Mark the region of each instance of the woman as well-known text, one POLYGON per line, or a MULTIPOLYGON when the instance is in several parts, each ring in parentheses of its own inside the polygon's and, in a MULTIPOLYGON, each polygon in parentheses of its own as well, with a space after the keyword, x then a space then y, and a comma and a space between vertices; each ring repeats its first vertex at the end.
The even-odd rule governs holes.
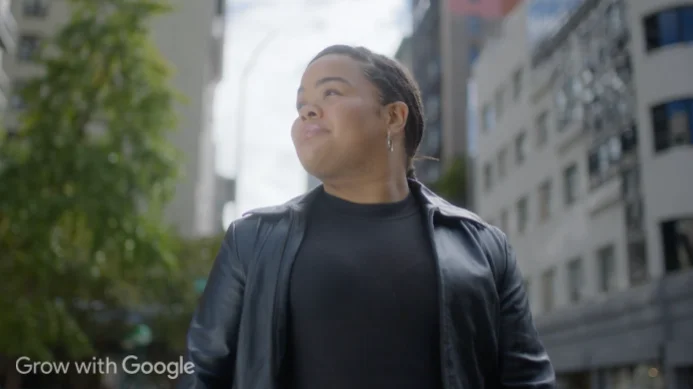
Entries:
POLYGON ((194 364, 194 373, 182 379, 178 388, 298 389, 383 388, 412 389, 555 388, 554 370, 537 336, 514 255, 503 233, 466 210, 451 206, 415 180, 412 162, 423 135, 424 125, 420 92, 409 74, 394 61, 365 49, 340 45, 326 48, 313 59, 303 75, 297 97, 297 117, 292 128, 292 138, 303 168, 323 182, 322 186, 283 205, 253 211, 230 226, 189 329, 187 358, 194 364))

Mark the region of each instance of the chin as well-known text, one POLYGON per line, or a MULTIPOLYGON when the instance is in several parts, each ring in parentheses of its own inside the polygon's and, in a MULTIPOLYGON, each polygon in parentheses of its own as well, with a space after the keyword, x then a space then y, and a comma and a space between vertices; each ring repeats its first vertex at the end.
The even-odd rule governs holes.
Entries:
POLYGON ((305 171, 309 174, 319 179, 325 175, 327 168, 328 164, 325 163, 325 159, 320 157, 314 153, 303 153, 299 152, 298 154, 299 160, 305 171))

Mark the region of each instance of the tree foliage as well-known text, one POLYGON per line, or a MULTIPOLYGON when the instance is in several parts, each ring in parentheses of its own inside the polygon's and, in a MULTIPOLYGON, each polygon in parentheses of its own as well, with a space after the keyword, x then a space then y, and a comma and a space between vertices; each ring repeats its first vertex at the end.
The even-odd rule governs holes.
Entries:
POLYGON ((169 132, 176 127, 175 104, 176 94, 169 86, 170 69, 150 41, 148 29, 152 17, 171 10, 164 0, 71 0, 72 18, 41 51, 36 60, 44 69, 42 75, 30 80, 22 91, 26 109, 20 113, 17 137, 0 142, 0 284, 0 355, 51 359, 57 349, 74 359, 93 353, 94 337, 104 335, 118 336, 124 313, 157 301, 168 287, 163 280, 177 271, 174 237, 162 222, 162 211, 172 194, 178 176, 180 156, 168 141, 169 132))
POLYGON ((466 160, 464 156, 459 156, 454 159, 443 173, 439 180, 432 185, 432 189, 440 195, 455 204, 461 205, 465 205, 468 196, 467 191, 467 181, 468 177, 466 160))

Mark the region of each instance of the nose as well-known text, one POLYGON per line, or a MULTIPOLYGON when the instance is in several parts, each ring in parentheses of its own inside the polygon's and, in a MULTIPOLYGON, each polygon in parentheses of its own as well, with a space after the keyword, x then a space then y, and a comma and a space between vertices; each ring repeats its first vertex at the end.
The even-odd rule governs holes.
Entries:
POLYGON ((309 119, 313 119, 321 117, 322 113, 321 109, 317 105, 307 104, 300 109, 300 116, 303 121, 305 121, 309 119))

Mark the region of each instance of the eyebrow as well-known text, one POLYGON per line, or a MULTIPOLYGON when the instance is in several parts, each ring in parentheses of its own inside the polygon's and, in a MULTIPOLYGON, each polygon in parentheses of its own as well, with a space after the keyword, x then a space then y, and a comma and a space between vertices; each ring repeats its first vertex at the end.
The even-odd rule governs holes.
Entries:
MULTIPOLYGON (((332 76, 330 77, 326 77, 322 78, 315 83, 316 87, 329 82, 340 82, 348 85, 351 86, 350 82, 344 78, 336 76, 332 76)), ((303 86, 299 87, 297 92, 300 93, 304 90, 303 86)))

